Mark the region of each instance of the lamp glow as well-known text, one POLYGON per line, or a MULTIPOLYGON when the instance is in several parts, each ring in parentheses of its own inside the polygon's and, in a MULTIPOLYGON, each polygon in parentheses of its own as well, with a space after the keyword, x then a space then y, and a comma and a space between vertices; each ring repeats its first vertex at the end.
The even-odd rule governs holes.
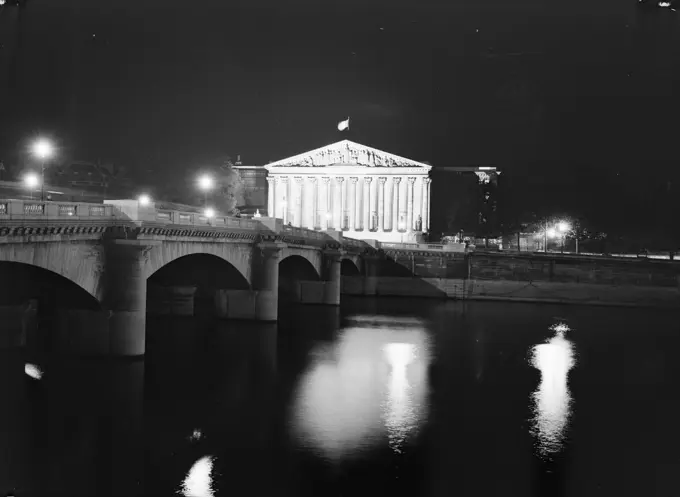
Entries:
POLYGON ((32 149, 33 154, 37 157, 43 160, 50 158, 54 152, 54 148, 52 144, 48 140, 44 139, 39 139, 33 144, 32 149))
POLYGON ((199 178, 198 183, 198 184, 201 189, 206 191, 212 189, 214 185, 214 182, 212 177, 208 175, 204 175, 199 178))
POLYGON ((138 200, 140 205, 142 206, 146 206, 150 204, 151 200, 149 196, 145 194, 143 194, 139 196, 138 200))
POLYGON ((553 228, 551 228, 547 230, 547 236, 550 237, 555 237, 557 233, 555 229, 553 228))
POLYGON ((558 223, 558 230, 561 232, 565 232, 569 231, 571 227, 569 223, 564 221, 558 223))
POLYGON ((207 218, 211 218, 215 216, 215 211, 211 208, 206 208, 204 212, 204 213, 207 218))
POLYGON ((25 175, 24 180, 25 185, 29 188, 33 188, 37 187, 40 183, 40 180, 37 174, 31 173, 25 175))

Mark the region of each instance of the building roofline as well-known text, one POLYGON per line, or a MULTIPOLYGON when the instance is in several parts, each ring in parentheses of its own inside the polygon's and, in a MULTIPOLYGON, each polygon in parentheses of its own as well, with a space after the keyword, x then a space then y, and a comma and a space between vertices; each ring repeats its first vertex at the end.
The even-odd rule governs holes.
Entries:
POLYGON ((411 164, 415 167, 422 167, 430 170, 433 166, 427 163, 407 158, 381 150, 346 139, 336 142, 302 153, 293 156, 269 163, 265 166, 268 170, 272 167, 284 167, 290 165, 299 159, 303 159, 310 156, 317 154, 327 149, 342 149, 343 145, 348 147, 351 145, 364 149, 372 153, 377 154, 390 156, 397 161, 403 161, 411 164))

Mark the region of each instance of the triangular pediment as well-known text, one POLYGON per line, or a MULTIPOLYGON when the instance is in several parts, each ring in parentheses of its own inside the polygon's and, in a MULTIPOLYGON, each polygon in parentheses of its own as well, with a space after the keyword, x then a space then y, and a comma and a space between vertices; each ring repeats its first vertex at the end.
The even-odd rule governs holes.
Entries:
POLYGON ((432 167, 427 164, 405 158, 347 140, 338 142, 288 158, 273 162, 265 166, 266 169, 293 167, 321 167, 337 165, 349 165, 369 167, 396 167, 423 168, 429 171, 432 167))

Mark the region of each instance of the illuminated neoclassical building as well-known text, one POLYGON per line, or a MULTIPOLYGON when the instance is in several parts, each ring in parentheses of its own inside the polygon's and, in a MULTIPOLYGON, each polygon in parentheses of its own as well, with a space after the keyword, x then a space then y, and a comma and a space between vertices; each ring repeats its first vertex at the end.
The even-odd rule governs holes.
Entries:
POLYGON ((318 230, 334 230, 343 231, 347 237, 393 242, 417 240, 419 235, 428 231, 430 224, 430 165, 401 157, 347 140, 336 143, 266 165, 268 186, 268 213, 270 217, 283 218, 284 224, 318 230))

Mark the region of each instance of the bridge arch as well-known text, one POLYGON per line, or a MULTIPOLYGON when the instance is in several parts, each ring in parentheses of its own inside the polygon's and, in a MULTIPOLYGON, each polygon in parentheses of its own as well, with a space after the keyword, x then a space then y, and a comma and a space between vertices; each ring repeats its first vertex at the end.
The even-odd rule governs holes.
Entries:
POLYGON ((147 280, 157 273, 161 269, 178 260, 188 256, 213 256, 227 263, 236 270, 243 279, 250 285, 252 281, 252 247, 248 245, 225 243, 175 242, 166 242, 154 247, 149 251, 145 274, 147 280))
POLYGON ((213 288, 250 289, 250 283, 234 264, 223 258, 212 254, 194 253, 175 258, 148 276, 147 281, 152 284, 182 286, 186 285, 205 286, 213 288))
POLYGON ((38 304, 38 312, 51 314, 61 309, 101 310, 100 301, 93 292, 88 290, 68 276, 39 265, 19 262, 0 261, 0 281, 11 283, 0 286, 0 306, 6 305, 10 306, 27 304, 30 300, 36 300, 38 304))
POLYGON ((292 247, 288 246, 282 250, 280 263, 290 257, 295 256, 306 260, 315 270, 318 278, 320 278, 322 274, 323 262, 323 254, 321 250, 307 249, 296 247, 292 247))
POLYGON ((299 280, 318 281, 320 278, 320 274, 318 270, 309 259, 300 255, 289 255, 279 261, 279 278, 292 278, 299 280))
POLYGON ((214 316, 217 311, 215 306, 216 298, 222 290, 250 290, 250 283, 235 266, 223 258, 213 254, 195 253, 175 258, 149 276, 147 280, 147 312, 152 315, 160 315, 168 313, 182 315, 207 316, 214 316))
POLYGON ((279 281, 278 286, 279 304, 285 304, 291 302, 299 302, 301 293, 301 281, 316 281, 320 280, 320 275, 317 269, 307 258, 300 255, 290 255, 279 261, 279 281))
MULTIPOLYGON (((101 265, 104 258, 102 247, 91 243, 74 244, 64 243, 9 243, 0 245, 0 263, 14 263, 42 269, 48 273, 38 273, 38 275, 52 273, 60 276, 80 287, 86 292, 99 301, 101 300, 101 265)), ((2 281, 13 281, 10 279, 2 279, 2 281)))
POLYGON ((357 276, 361 275, 361 271, 357 264, 356 264, 354 260, 347 258, 343 258, 341 261, 341 276, 357 276))

